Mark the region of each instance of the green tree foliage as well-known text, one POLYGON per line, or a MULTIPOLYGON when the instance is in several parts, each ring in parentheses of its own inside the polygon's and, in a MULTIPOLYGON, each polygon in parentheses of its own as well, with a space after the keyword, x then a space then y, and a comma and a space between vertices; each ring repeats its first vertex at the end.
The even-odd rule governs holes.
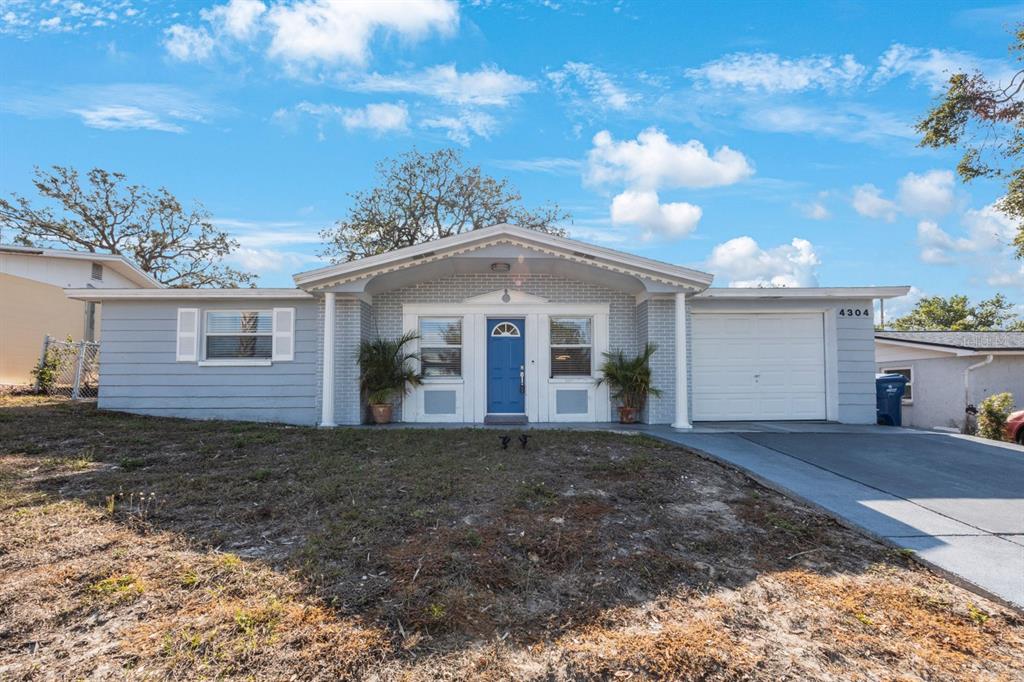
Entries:
POLYGON ((222 259, 239 247, 238 242, 213 227, 208 210, 197 204, 187 210, 165 187, 154 191, 141 186, 128 184, 124 174, 95 168, 88 172, 85 186, 75 168, 54 166, 52 173, 37 168, 33 182, 41 198, 52 203, 41 207, 14 193, 10 201, 0 198, 0 233, 10 230, 15 233, 14 241, 25 246, 50 246, 88 252, 123 255, 157 280, 171 287, 235 287, 253 284, 257 276, 222 265, 222 259))
POLYGON ((934 296, 922 298, 910 313, 894 320, 889 325, 890 329, 900 331, 931 331, 940 330, 959 331, 1024 330, 1024 322, 1017 320, 1012 310, 1014 306, 1001 294, 997 294, 991 298, 983 300, 972 306, 967 296, 955 295, 948 298, 934 296))
POLYGON ((1014 407, 1014 400, 1011 393, 1005 392, 989 396, 982 400, 978 408, 977 424, 978 428, 978 435, 987 438, 1000 441, 1005 439, 1005 428, 1008 418, 1014 407))
POLYGON ((533 210, 521 206, 522 196, 506 179, 496 179, 484 174, 479 167, 466 165, 457 149, 443 148, 426 155, 414 149, 393 159, 385 159, 377 165, 378 182, 375 188, 350 194, 353 205, 347 217, 320 233, 325 245, 322 254, 335 262, 350 261, 504 222, 555 234, 563 234, 556 224, 570 219, 570 215, 552 203, 533 210))
MULTIPOLYGON (((947 90, 938 102, 915 127, 922 136, 920 145, 933 148, 956 147, 964 151, 957 169, 964 183, 978 178, 991 178, 1005 182, 1006 192, 997 203, 997 208, 1016 221, 1018 231, 1014 241, 1018 258, 1024 258, 1024 166, 1020 162, 1024 147, 1024 68, 1016 72, 1008 83, 993 82, 980 73, 958 73, 951 76, 947 90)), ((1024 23, 1016 29, 1010 51, 1019 62, 1024 62, 1024 23)))

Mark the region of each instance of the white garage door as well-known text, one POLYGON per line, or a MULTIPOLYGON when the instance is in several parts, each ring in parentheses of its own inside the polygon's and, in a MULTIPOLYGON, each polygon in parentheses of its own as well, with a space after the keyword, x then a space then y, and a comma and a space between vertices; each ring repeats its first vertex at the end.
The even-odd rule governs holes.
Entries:
POLYGON ((692 347, 693 420, 816 420, 826 418, 824 342, 823 314, 693 314, 692 347))

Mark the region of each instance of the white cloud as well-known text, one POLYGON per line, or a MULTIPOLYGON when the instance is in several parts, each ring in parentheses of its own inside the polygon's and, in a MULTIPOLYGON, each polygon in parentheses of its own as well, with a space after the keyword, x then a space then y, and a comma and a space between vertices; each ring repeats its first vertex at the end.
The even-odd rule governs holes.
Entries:
POLYGON ((916 48, 897 43, 891 46, 879 59, 879 64, 871 80, 873 85, 881 85, 900 76, 909 76, 914 83, 927 86, 932 92, 943 92, 947 86, 949 78, 953 73, 972 73, 977 71, 1007 86, 1016 70, 1003 60, 983 59, 969 53, 949 50, 916 48))
POLYGON ((873 142, 895 138, 913 139, 915 134, 911 125, 892 114, 857 105, 846 105, 839 111, 799 105, 772 104, 765 106, 750 107, 742 116, 742 122, 748 128, 760 131, 795 134, 808 134, 855 142, 873 142))
POLYGON ((917 237, 918 243, 921 248, 920 257, 923 262, 931 264, 945 264, 954 262, 950 252, 967 252, 976 250, 976 245, 968 239, 964 238, 955 239, 932 221, 925 220, 919 222, 917 226, 917 237))
POLYGON ((165 30, 163 45, 171 57, 180 61, 205 61, 211 57, 215 46, 214 39, 205 28, 195 28, 180 24, 175 24, 165 30))
POLYGON ((588 155, 587 181, 593 184, 621 182, 632 188, 650 190, 666 187, 702 188, 733 184, 750 176, 754 171, 752 165, 742 153, 723 145, 710 156, 705 146, 695 139, 681 144, 673 144, 664 133, 655 128, 648 128, 639 134, 635 140, 615 141, 607 130, 594 135, 592 149, 588 155))
POLYGON ((731 287, 812 287, 818 284, 816 269, 820 262, 812 243, 804 239, 794 238, 790 243, 763 250, 754 239, 748 236, 742 236, 717 245, 706 262, 709 271, 726 279, 731 287))
POLYGON ((446 131, 448 138, 460 144, 468 146, 473 135, 487 139, 497 130, 498 125, 496 120, 491 115, 479 111, 467 110, 453 116, 439 116, 427 119, 422 122, 423 127, 442 129, 446 131))
POLYGON ((376 134, 408 131, 410 116, 405 103, 373 103, 360 108, 349 108, 328 104, 315 104, 304 100, 292 109, 278 109, 273 116, 273 120, 289 127, 294 125, 298 116, 303 114, 317 120, 318 136, 321 140, 325 139, 325 128, 328 123, 335 121, 341 124, 347 131, 368 130, 376 134))
POLYGON ((591 64, 578 62, 566 62, 560 70, 550 72, 546 75, 552 83, 557 92, 568 96, 575 101, 580 102, 584 101, 572 83, 578 84, 585 92, 590 103, 600 110, 626 111, 641 98, 637 95, 627 91, 615 83, 607 73, 591 64))
POLYGON ((46 31, 57 31, 66 30, 67 27, 62 26, 62 19, 58 15, 50 18, 40 20, 38 25, 41 30, 46 31))
POLYGON ((814 220, 826 220, 830 218, 831 214, 827 207, 820 201, 813 201, 805 204, 798 204, 798 207, 803 215, 808 218, 814 220))
POLYGON ((454 64, 432 66, 417 72, 399 75, 370 74, 349 85, 354 90, 366 92, 393 92, 412 93, 429 96, 450 104, 480 106, 507 106, 515 97, 534 90, 536 86, 532 81, 493 66, 485 66, 474 72, 459 72, 454 64))
POLYGON ((614 197, 611 207, 611 218, 614 225, 626 224, 638 226, 644 229, 644 238, 649 239, 656 235, 672 238, 681 238, 690 234, 696 227, 702 215, 702 208, 686 202, 678 202, 661 204, 655 191, 637 191, 627 190, 614 197))
POLYGON ((45 91, 26 91, 21 88, 0 88, 0 110, 29 118, 49 118, 76 115, 88 126, 107 130, 145 129, 177 133, 184 132, 186 122, 202 122, 221 111, 196 93, 171 86, 142 83, 69 86, 45 91))
MULTIPOLYGON (((920 300, 925 296, 925 292, 915 286, 911 286, 907 295, 883 301, 886 324, 897 318, 910 313, 920 300)), ((876 305, 875 324, 882 324, 881 313, 881 306, 876 305)))
POLYGON ((857 213, 866 217, 881 219, 890 222, 895 220, 897 213, 897 206, 893 201, 883 198, 881 190, 873 184, 866 184, 853 188, 852 206, 857 213))
POLYGON ((378 32, 394 35, 406 41, 416 41, 433 32, 443 35, 452 34, 459 24, 458 5, 450 0, 411 0, 407 2, 381 2, 374 0, 352 0, 345 2, 326 0, 307 0, 286 4, 275 5, 265 16, 272 35, 268 55, 287 61, 301 62, 344 63, 363 65, 368 61, 371 41, 378 32))
POLYGON ((543 157, 534 159, 522 159, 500 160, 492 162, 495 166, 509 170, 544 173, 555 175, 575 175, 579 173, 584 164, 578 159, 559 157, 543 157))
POLYGON ((444 36, 452 34, 459 25, 459 6, 451 0, 405 0, 401 2, 384 2, 373 0, 297 0, 276 2, 270 6, 259 0, 233 0, 199 12, 203 24, 196 26, 176 24, 166 30, 165 47, 172 57, 185 61, 201 61, 210 57, 217 48, 227 51, 231 45, 265 46, 267 55, 286 63, 290 71, 305 65, 366 65, 371 55, 371 44, 379 35, 394 37, 406 43, 417 42, 432 33, 444 36))
POLYGON ((932 170, 920 175, 910 172, 899 181, 899 201, 904 212, 913 215, 930 215, 937 216, 946 214, 954 208, 954 176, 951 170, 932 170))
POLYGON ((230 254, 227 260, 240 266, 245 270, 263 273, 284 271, 289 272, 294 272, 315 263, 321 263, 322 259, 310 254, 269 248, 254 248, 241 246, 230 254))
POLYGON ((108 130, 129 129, 145 129, 165 132, 180 133, 185 132, 185 128, 175 123, 164 120, 157 114, 134 106, 108 105, 106 106, 96 106, 86 109, 77 109, 71 110, 80 116, 84 124, 90 127, 108 130))
POLYGON ((259 0, 232 0, 224 5, 219 5, 209 9, 200 10, 200 16, 228 35, 239 40, 247 40, 253 37, 259 27, 258 20, 266 11, 266 5, 259 0))
POLYGON ((686 75, 700 84, 719 88, 733 87, 751 91, 760 91, 770 93, 790 93, 814 89, 834 90, 840 88, 847 88, 857 84, 866 76, 867 68, 859 63, 852 55, 844 55, 838 58, 827 56, 814 56, 788 59, 774 53, 734 53, 707 63, 696 69, 687 70, 686 75))

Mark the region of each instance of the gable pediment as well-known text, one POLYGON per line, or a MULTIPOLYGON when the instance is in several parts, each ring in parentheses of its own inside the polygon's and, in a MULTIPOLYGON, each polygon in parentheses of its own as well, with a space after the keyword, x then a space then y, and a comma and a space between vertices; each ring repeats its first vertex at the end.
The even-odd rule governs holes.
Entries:
POLYGON ((530 304, 549 303, 548 299, 521 291, 514 289, 500 289, 495 291, 467 298, 461 302, 465 304, 530 304))

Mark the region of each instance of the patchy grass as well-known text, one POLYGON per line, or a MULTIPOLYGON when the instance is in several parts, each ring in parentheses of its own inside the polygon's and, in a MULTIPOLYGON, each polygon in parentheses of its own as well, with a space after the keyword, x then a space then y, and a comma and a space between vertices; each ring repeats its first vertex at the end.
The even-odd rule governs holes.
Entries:
POLYGON ((597 433, 533 432, 528 450, 501 450, 497 432, 481 430, 321 430, 283 426, 145 418, 33 397, 1 397, 0 413, 0 679, 68 678, 445 679, 1019 679, 1024 673, 1024 623, 1020 618, 917 567, 908 554, 889 550, 714 463, 644 438, 597 433))

